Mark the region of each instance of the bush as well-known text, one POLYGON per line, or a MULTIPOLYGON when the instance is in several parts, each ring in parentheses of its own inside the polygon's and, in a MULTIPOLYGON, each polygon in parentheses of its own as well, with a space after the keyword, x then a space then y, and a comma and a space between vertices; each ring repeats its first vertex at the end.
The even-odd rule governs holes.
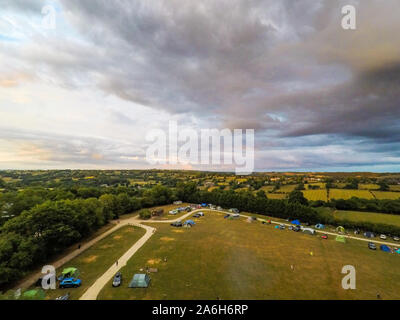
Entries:
POLYGON ((151 214, 150 210, 146 209, 143 209, 139 211, 139 214, 140 218, 146 220, 151 218, 151 214))

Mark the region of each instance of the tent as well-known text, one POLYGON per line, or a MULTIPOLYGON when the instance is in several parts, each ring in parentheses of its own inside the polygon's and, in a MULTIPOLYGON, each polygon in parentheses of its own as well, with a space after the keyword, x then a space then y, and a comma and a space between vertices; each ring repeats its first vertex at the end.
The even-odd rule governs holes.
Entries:
POLYGON ((66 277, 71 277, 75 276, 78 272, 78 269, 74 267, 67 267, 69 268, 65 268, 62 272, 62 276, 65 278, 66 277))
POLYGON ((326 227, 322 224, 319 223, 315 225, 315 228, 319 229, 323 229, 326 227))
POLYGON ((184 222, 184 225, 191 225, 191 226, 195 225, 195 222, 192 220, 188 220, 184 222))
POLYGON ((371 232, 365 232, 364 235, 365 237, 370 238, 372 238, 376 236, 371 232))
POLYGON ((341 233, 345 233, 345 230, 343 226, 339 226, 336 228, 336 232, 341 233))
POLYGON ((146 274, 135 274, 132 279, 129 285, 129 288, 147 288, 149 285, 150 281, 150 277, 146 274))
POLYGON ((391 249, 386 245, 381 245, 380 248, 382 251, 387 252, 391 252, 391 249))
POLYGON ((278 229, 279 229, 279 226, 277 225, 273 228, 278 229))
POLYGON ((202 203, 201 206, 203 207, 207 207, 207 204, 206 203, 202 203))
POLYGON ((45 294, 44 290, 40 289, 39 290, 35 289, 31 290, 30 290, 23 293, 21 299, 26 300, 42 300, 45 298, 45 294))
POLYGON ((300 221, 298 220, 295 220, 291 221, 291 224, 300 225, 300 221))
POLYGON ((302 232, 312 235, 316 234, 315 233, 315 229, 314 231, 312 228, 305 228, 301 230, 303 231, 302 232))
POLYGON ((346 243, 346 238, 344 236, 340 235, 338 235, 335 240, 339 242, 346 243))
POLYGON ((400 249, 397 249, 395 252, 399 254, 400 254, 400 249))

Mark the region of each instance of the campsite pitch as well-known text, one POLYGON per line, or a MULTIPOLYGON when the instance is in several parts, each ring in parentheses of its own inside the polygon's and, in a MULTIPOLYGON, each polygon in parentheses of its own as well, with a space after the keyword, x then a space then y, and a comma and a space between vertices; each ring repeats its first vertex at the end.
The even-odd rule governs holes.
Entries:
POLYGON ((112 233, 89 248, 63 266, 57 269, 57 277, 65 267, 76 267, 79 271, 79 276, 78 278, 82 280, 82 284, 79 288, 48 290, 47 293, 46 299, 54 299, 69 292, 70 294, 70 299, 79 299, 80 297, 86 290, 99 277, 142 236, 144 235, 145 230, 141 228, 132 226, 126 226, 112 233))
POLYGON ((326 241, 319 236, 308 235, 287 230, 275 229, 273 225, 266 225, 259 222, 248 223, 242 218, 234 220, 224 219, 222 213, 205 211, 205 216, 195 220, 196 224, 193 228, 181 228, 179 232, 168 224, 150 224, 158 230, 130 260, 126 266, 121 269, 124 279, 122 286, 113 289, 110 280, 99 294, 98 299, 375 299, 378 291, 383 299, 400 299, 400 275, 397 267, 400 262, 400 255, 379 251, 369 250, 365 242, 352 240, 342 243, 330 236, 326 241), (357 290, 344 290, 341 285, 342 277, 341 271, 344 265, 354 265, 357 273, 357 290), (128 288, 129 282, 135 273, 145 273, 148 268, 158 271, 149 273, 151 280, 148 288, 128 288))

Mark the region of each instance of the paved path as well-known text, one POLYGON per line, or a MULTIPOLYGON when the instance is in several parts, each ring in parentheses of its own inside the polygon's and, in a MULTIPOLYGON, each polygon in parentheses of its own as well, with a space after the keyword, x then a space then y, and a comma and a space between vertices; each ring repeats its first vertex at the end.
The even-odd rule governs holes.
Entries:
POLYGON ((134 225, 144 228, 146 231, 145 235, 140 238, 122 257, 118 259, 118 264, 114 263, 101 277, 97 279, 93 285, 87 289, 85 293, 80 297, 80 300, 96 300, 98 295, 102 289, 114 276, 121 268, 125 266, 129 259, 146 243, 148 239, 152 236, 156 229, 152 227, 146 226, 135 222, 134 225))

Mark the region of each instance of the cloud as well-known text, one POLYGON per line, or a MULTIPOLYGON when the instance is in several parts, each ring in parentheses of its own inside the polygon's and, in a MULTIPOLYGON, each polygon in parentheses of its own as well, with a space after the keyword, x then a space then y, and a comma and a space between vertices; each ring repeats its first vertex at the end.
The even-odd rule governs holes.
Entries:
MULTIPOLYGON (((258 167, 267 169, 285 166, 292 168, 343 166, 357 167, 378 163, 398 170, 399 161, 393 147, 400 139, 400 89, 400 38, 394 35, 400 27, 397 13, 400 9, 400 3, 396 0, 343 1, 307 0, 303 1, 243 0, 166 1, 124 0, 118 1, 62 0, 56 2, 59 11, 57 18, 63 22, 62 28, 55 32, 27 32, 23 42, 8 42, 0 48, 0 55, 10 58, 12 67, 2 67, 9 75, 23 72, 36 81, 68 90, 115 97, 124 103, 124 107, 108 110, 108 123, 118 123, 123 127, 137 128, 137 118, 148 123, 148 129, 164 125, 158 118, 153 121, 147 108, 163 115, 164 119, 178 118, 197 127, 255 128, 257 136, 256 144, 260 153, 258 167), (357 31, 346 31, 341 28, 341 6, 353 3, 357 10, 357 31), (385 151, 384 162, 378 157, 385 151), (127 103, 133 111, 128 113, 127 103)), ((72 161, 120 163, 138 155, 134 154, 125 155, 118 147, 109 152, 107 142, 100 140, 98 149, 92 148, 81 158, 72 144, 65 151, 52 147, 53 160, 68 157, 68 152, 74 155, 72 161)), ((41 1, 32 1, 28 6, 22 7, 23 1, 7 1, 5 9, 18 15, 40 15, 41 1)), ((14 87, 21 82, 11 78, 0 78, 0 86, 14 87)), ((136 148, 143 149, 146 143, 134 141, 136 148)), ((118 138, 116 144, 124 139, 118 138)))

